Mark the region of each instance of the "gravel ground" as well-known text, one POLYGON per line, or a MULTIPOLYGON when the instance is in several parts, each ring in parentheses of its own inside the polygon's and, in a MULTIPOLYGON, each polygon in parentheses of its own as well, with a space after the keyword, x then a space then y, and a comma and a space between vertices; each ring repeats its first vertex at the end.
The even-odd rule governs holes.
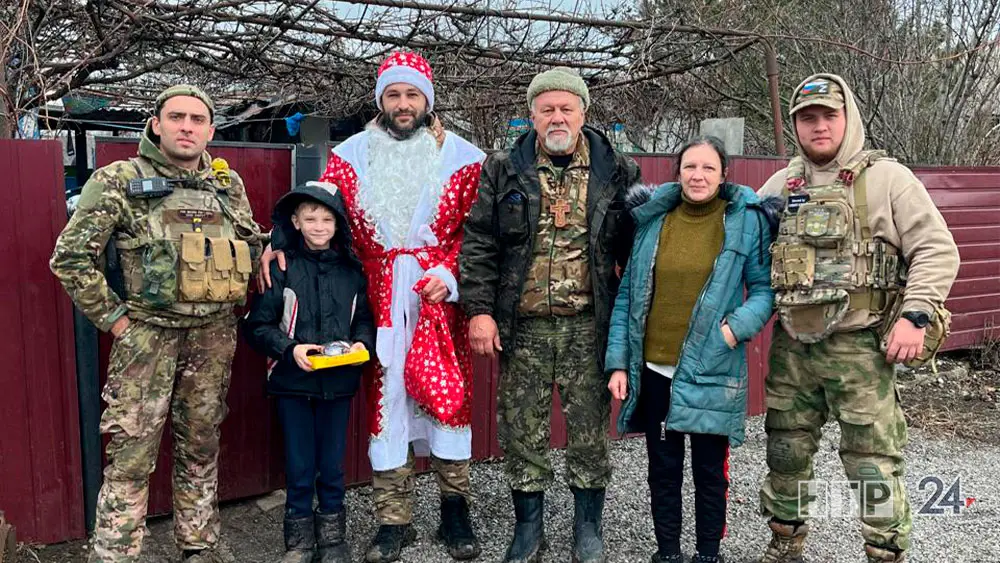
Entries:
MULTIPOLYGON (((912 430, 908 456, 907 487, 915 513, 911 563, 936 563, 943 562, 980 563, 1000 561, 1000 538, 995 534, 1000 517, 1000 485, 992 469, 1000 466, 1000 447, 928 437, 912 430), (960 499, 972 497, 976 500, 959 515, 923 516, 915 514, 933 495, 933 490, 918 488, 925 476, 938 476, 948 488, 957 477, 961 477, 960 499)), ((655 548, 648 505, 645 445, 641 438, 614 442, 612 452, 615 472, 605 509, 605 538, 610 562, 646 562, 655 548)), ((765 441, 761 416, 748 421, 747 443, 732 453, 728 536, 723 543, 723 553, 730 563, 755 562, 768 538, 765 521, 756 515, 757 490, 763 478, 765 441)), ((241 562, 275 562, 281 555, 281 511, 280 496, 232 504, 223 509, 224 536, 241 562)), ((473 468, 473 488, 477 495, 473 519, 483 545, 482 561, 501 561, 513 523, 513 514, 500 463, 478 463, 473 468)), ((849 518, 815 519, 805 555, 812 563, 852 563, 864 561, 859 523, 849 518)), ((416 524, 419 542, 403 551, 402 562, 447 563, 452 561, 434 539, 438 521, 437 490, 430 475, 419 478, 416 524)), ((567 561, 571 542, 572 496, 562 484, 547 494, 545 521, 550 548, 544 561, 567 561)), ((363 487, 348 491, 349 535, 355 560, 359 562, 376 526, 371 513, 371 488, 363 487)), ((169 518, 151 522, 144 563, 176 562, 169 518)), ((818 479, 841 480, 842 474, 836 450, 840 432, 829 424, 815 463, 818 479)), ((37 561, 44 563, 83 561, 84 546, 79 542, 37 549, 20 557, 22 563, 37 561)), ((687 554, 694 550, 693 486, 688 474, 685 486, 685 524, 683 544, 687 554)), ((563 475, 564 464, 562 452, 552 452, 557 475, 563 475)))

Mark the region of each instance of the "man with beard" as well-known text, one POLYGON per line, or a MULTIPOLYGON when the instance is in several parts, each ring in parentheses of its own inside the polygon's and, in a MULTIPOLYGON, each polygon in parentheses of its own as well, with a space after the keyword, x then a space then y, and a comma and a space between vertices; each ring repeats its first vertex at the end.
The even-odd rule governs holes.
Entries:
MULTIPOLYGON (((379 68, 375 94, 381 113, 374 123, 336 147, 320 180, 343 194, 355 250, 363 265, 377 327, 376 350, 377 364, 366 379, 374 495, 380 526, 365 559, 370 562, 397 561, 403 546, 413 542, 414 456, 429 456, 441 491, 441 522, 438 533, 453 558, 470 559, 479 555, 480 546, 469 521, 471 437, 471 367, 466 320, 458 305, 458 258, 465 220, 476 196, 484 152, 427 118, 435 103, 431 66, 416 53, 395 52, 379 68)), ((284 240, 277 231, 271 245, 279 250, 284 240)))
POLYGON ((604 134, 583 125, 590 98, 584 79, 571 69, 560 67, 537 75, 528 87, 528 98, 534 130, 520 137, 511 150, 492 155, 484 166, 479 197, 467 222, 461 258, 461 292, 470 323, 470 338, 473 352, 492 358, 502 351, 498 404, 499 438, 504 451, 516 519, 514 536, 506 555, 506 562, 537 562, 545 545, 542 520, 544 492, 554 478, 548 455, 553 382, 558 386, 568 432, 567 480, 575 499, 573 562, 605 562, 601 525, 605 490, 611 475, 607 438, 611 402, 603 367, 611 310, 619 281, 615 266, 623 266, 630 250, 633 226, 624 208, 625 191, 639 180, 638 165, 615 150, 604 134))

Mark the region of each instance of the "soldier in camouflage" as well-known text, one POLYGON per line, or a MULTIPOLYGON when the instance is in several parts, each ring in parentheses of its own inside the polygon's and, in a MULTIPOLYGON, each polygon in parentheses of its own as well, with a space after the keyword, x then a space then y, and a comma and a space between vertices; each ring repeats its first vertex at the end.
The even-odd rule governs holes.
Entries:
POLYGON ((810 504, 814 501, 813 462, 823 425, 832 417, 841 427, 840 454, 848 480, 858 484, 860 514, 867 558, 872 563, 904 561, 913 522, 905 490, 903 450, 908 434, 896 386, 894 364, 925 357, 940 341, 949 314, 942 307, 957 273, 959 258, 953 238, 925 188, 910 170, 878 151, 866 151, 863 122, 852 92, 839 76, 818 73, 804 81, 793 93, 790 112, 801 154, 760 188, 761 196, 782 196, 785 202, 778 233, 772 249, 772 285, 779 317, 770 354, 770 372, 766 382, 767 476, 760 492, 761 514, 770 517, 771 539, 761 563, 802 563, 810 504))
POLYGON ((77 306, 100 329, 114 336, 103 400, 107 403, 99 429, 110 437, 89 563, 138 562, 144 537, 150 474, 154 469, 166 418, 171 414, 174 447, 173 490, 175 537, 187 563, 235 560, 219 541, 220 523, 217 503, 219 427, 227 412, 225 401, 236 344, 235 304, 244 301, 255 258, 261 251, 261 234, 252 214, 242 180, 222 159, 213 160, 205 150, 214 133, 212 101, 202 90, 191 86, 173 86, 157 97, 155 115, 148 121, 136 158, 115 162, 96 171, 83 188, 78 208, 56 243, 50 266, 77 306), (100 266, 109 240, 118 252, 125 288, 121 297, 112 290, 100 266))
POLYGON ((534 129, 518 139, 511 150, 492 155, 484 165, 478 198, 466 223, 461 258, 461 296, 470 321, 470 336, 473 352, 492 358, 500 353, 501 378, 498 390, 499 439, 506 455, 506 472, 512 492, 516 524, 505 562, 538 561, 545 544, 542 519, 544 492, 554 478, 548 454, 553 383, 558 387, 568 433, 567 480, 576 500, 572 561, 605 561, 601 523, 605 489, 611 476, 607 441, 610 401, 602 366, 612 304, 619 282, 615 267, 625 263, 631 244, 632 224, 624 210, 625 191, 639 179, 637 164, 617 152, 605 136, 583 124, 590 97, 583 79, 571 69, 558 68, 536 75, 527 91, 534 129))

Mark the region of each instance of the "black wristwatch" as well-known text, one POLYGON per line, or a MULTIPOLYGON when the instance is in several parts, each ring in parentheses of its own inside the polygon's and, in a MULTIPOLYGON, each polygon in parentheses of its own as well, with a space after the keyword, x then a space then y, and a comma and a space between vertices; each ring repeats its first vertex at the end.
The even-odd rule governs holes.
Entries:
POLYGON ((926 313, 922 311, 908 311, 901 314, 901 316, 911 322, 917 329, 925 328, 930 322, 930 316, 926 313))

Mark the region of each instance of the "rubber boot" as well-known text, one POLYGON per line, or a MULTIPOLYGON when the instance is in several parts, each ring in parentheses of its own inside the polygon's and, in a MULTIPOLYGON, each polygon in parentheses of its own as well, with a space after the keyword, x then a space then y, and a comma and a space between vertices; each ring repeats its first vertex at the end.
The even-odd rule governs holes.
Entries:
POLYGON ((528 492, 512 490, 512 496, 516 520, 513 538, 504 559, 504 563, 539 563, 547 545, 544 535, 543 513, 544 509, 544 492, 528 492))
POLYGON ((394 525, 388 524, 381 524, 366 554, 365 561, 369 563, 388 563, 399 560, 402 548, 412 544, 416 538, 416 533, 411 524, 394 525))
POLYGON ((604 563, 606 560, 604 552, 602 519, 605 496, 605 489, 585 489, 571 488, 574 496, 575 513, 574 518, 574 542, 572 556, 572 563, 604 563))
POLYGON ((474 559, 480 555, 481 548, 471 524, 467 499, 461 495, 448 494, 441 497, 441 520, 438 531, 438 537, 445 545, 452 558, 458 560, 465 560, 474 559))

